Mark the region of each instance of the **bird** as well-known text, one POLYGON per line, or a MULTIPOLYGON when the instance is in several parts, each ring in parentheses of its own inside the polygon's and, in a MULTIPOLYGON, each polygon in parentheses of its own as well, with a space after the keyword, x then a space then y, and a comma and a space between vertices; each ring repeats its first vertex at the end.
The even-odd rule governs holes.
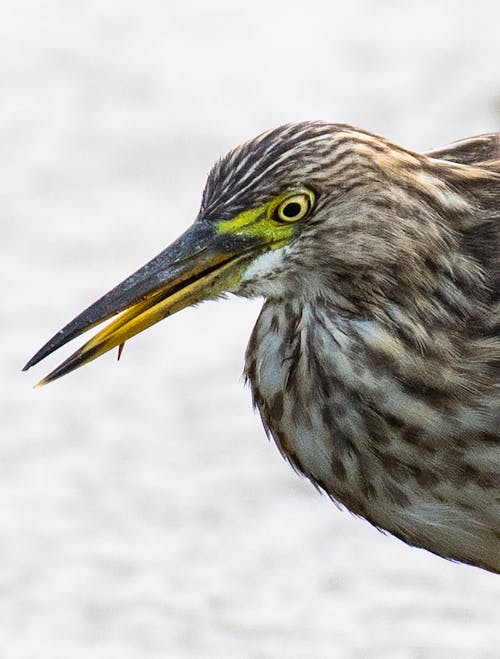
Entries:
POLYGON ((424 153, 409 150, 370 132, 350 125, 320 121, 308 121, 275 127, 229 151, 210 170, 196 221, 176 241, 77 316, 45 344, 23 368, 28 369, 80 334, 111 318, 109 323, 38 384, 46 384, 111 350, 162 319, 199 302, 233 295, 265 300, 246 349, 244 372, 264 427, 290 465, 338 504, 383 532, 449 560, 500 573, 500 133, 482 134, 424 153))

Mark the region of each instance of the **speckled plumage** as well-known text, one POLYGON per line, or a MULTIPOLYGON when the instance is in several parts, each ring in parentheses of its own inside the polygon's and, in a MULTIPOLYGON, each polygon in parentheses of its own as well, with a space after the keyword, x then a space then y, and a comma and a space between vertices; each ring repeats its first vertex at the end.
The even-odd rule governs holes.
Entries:
POLYGON ((295 469, 354 513, 407 542, 445 557, 500 572, 500 134, 481 135, 424 155, 408 151, 370 133, 345 125, 308 122, 274 129, 238 147, 215 165, 208 179, 197 221, 175 242, 86 309, 52 337, 27 363, 25 370, 98 323, 120 314, 40 382, 44 385, 105 353, 163 318, 197 302, 232 292, 237 295, 266 299, 247 349, 245 371, 266 429, 295 469))
POLYGON ((500 573, 500 174, 500 134, 480 136, 425 155, 409 152, 380 138, 350 126, 315 123, 284 126, 232 151, 210 174, 201 212, 202 217, 231 217, 244 208, 259 205, 284 188, 300 184, 316 191, 316 208, 287 246, 258 257, 232 292, 246 296, 264 296, 266 300, 248 346, 245 370, 264 424, 291 465, 348 509, 409 543, 459 561, 500 573))

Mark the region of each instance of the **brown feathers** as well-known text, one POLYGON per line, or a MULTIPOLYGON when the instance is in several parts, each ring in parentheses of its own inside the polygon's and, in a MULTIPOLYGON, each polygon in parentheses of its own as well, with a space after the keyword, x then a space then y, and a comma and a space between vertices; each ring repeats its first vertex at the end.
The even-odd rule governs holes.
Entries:
POLYGON ((248 346, 246 370, 263 421, 288 461, 336 500, 401 539, 447 557, 500 573, 500 173, 500 134, 481 135, 423 155, 411 152, 353 127, 316 123, 284 128, 270 133, 234 151, 212 176, 211 193, 218 187, 217 171, 229 173, 228 162, 235 169, 241 156, 252 171, 242 192, 246 205, 299 181, 317 192, 315 211, 293 240, 261 275, 262 293, 257 276, 242 294, 264 294, 267 299, 248 346), (279 279, 276 296, 268 282, 279 279), (272 157, 273 148, 280 148, 278 159, 272 157))

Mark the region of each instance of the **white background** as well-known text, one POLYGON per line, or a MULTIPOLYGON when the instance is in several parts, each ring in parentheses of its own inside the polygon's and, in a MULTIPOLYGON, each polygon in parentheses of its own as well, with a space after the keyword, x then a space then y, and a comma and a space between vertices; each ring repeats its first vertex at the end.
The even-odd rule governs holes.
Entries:
POLYGON ((500 657, 500 578, 477 569, 452 564, 387 537, 337 508, 291 471, 265 437, 240 378, 245 344, 261 303, 238 300, 206 304, 172 318, 126 344, 119 366, 114 353, 39 391, 31 386, 67 353, 24 375, 19 370, 35 350, 74 315, 173 240, 195 217, 205 177, 213 161, 231 147, 267 128, 289 121, 316 118, 356 124, 418 150, 500 127, 500 6, 497 0, 303 2, 157 1, 4 0, 0 19, 0 275, 1 279, 0 482, 0 659, 301 658, 459 659, 500 657))

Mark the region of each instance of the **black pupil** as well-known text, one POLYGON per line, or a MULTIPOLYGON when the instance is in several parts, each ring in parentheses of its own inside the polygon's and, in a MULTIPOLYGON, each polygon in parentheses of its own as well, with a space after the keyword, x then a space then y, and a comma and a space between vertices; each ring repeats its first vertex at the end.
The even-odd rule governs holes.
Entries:
POLYGON ((284 207, 282 212, 285 217, 292 218, 296 217, 301 212, 302 208, 302 206, 297 202, 290 202, 284 207))

